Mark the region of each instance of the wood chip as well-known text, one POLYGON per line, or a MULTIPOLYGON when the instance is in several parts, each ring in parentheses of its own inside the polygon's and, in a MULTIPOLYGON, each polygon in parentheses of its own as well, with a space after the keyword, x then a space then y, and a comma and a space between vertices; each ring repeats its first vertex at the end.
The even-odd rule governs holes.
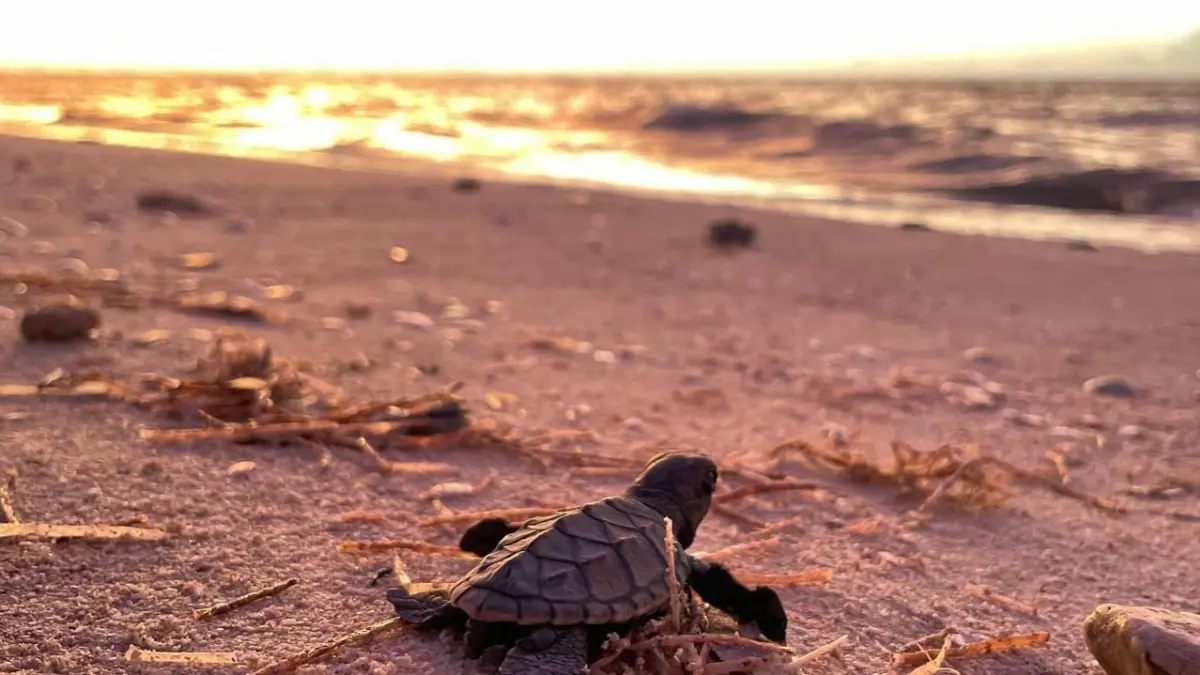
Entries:
POLYGON ((0 539, 23 537, 93 539, 95 540, 128 539, 146 541, 156 541, 166 539, 167 533, 157 529, 103 525, 62 525, 42 523, 0 523, 0 539))
POLYGON ((231 652, 170 652, 146 650, 130 645, 124 655, 126 662, 141 662, 182 664, 198 666, 203 665, 219 666, 224 665, 234 665, 241 662, 236 654, 231 652))
POLYGON ((193 615, 196 620, 201 620, 229 612, 249 604, 260 599, 276 595, 300 582, 298 578, 289 578, 283 581, 266 588, 251 592, 228 601, 206 608, 194 610, 193 615))

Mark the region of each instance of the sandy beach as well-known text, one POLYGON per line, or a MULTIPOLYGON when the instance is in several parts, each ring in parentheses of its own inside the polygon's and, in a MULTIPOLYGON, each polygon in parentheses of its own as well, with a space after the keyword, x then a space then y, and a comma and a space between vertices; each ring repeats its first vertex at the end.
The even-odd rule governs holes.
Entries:
MULTIPOLYGON (((643 461, 666 446, 700 450, 729 465, 772 475, 827 481, 830 490, 765 493, 739 500, 705 520, 694 549, 710 551, 760 538, 754 528, 781 523, 778 545, 753 547, 729 563, 736 573, 783 573, 828 567, 828 583, 779 589, 791 617, 788 643, 801 652, 849 634, 842 656, 811 667, 809 673, 886 673, 892 648, 952 624, 970 640, 1046 631, 1052 638, 1043 647, 951 663, 963 674, 1099 673, 1081 639, 1081 621, 1101 601, 1195 610, 1200 502, 1200 311, 1192 294, 1200 285, 1197 257, 887 228, 594 191, 486 182, 479 192, 454 192, 447 179, 414 163, 412 174, 353 173, 255 161, 0 137, 0 274, 33 266, 55 276, 112 268, 134 288, 149 292, 182 283, 256 298, 287 321, 246 323, 184 313, 168 307, 101 308, 103 323, 94 341, 57 345, 25 345, 17 332, 22 311, 41 295, 0 288, 0 382, 32 385, 52 371, 99 371, 123 380, 148 372, 183 378, 205 345, 188 331, 232 327, 269 342, 275 354, 309 363, 313 372, 357 402, 419 395, 460 380, 473 423, 505 424, 530 437, 549 430, 591 431, 590 441, 565 435, 555 448, 643 461), (1018 481, 1004 506, 979 513, 941 504, 919 528, 900 525, 921 499, 899 499, 896 489, 821 471, 771 449, 794 437, 825 445, 831 434, 886 465, 895 438, 927 451, 946 443, 969 447, 1062 482, 1049 456, 1059 460, 1072 488, 1125 505, 1121 515, 1018 481), (152 188, 195 195, 220 210, 210 218, 138 213, 136 198, 152 188), (724 253, 707 246, 706 227, 722 217, 739 217, 759 228, 756 248, 724 253), (1083 382, 1103 374, 1125 377, 1139 393, 1124 399, 1084 392, 1083 382), (206 270, 179 269, 178 255, 212 252, 220 265, 206 270), (530 338, 566 338, 589 343, 564 352, 535 347, 530 338), (1037 613, 980 599, 971 584, 1014 598, 1037 613), (137 337, 154 328, 170 332, 161 342, 139 347, 137 337), (264 287, 292 286, 290 298, 265 299, 264 287), (402 264, 388 256, 399 245, 410 255, 402 264), (1190 477, 1193 487, 1154 489, 1190 477)), ((447 480, 486 487, 442 500, 455 513, 575 503, 623 490, 632 474, 589 472, 492 448, 450 444, 387 452, 388 460, 453 464, 443 474, 380 474, 364 454, 335 446, 328 467, 311 445, 163 444, 141 439, 139 428, 179 425, 124 402, 0 398, 0 471, 14 471, 13 506, 23 522, 66 524, 138 523, 170 534, 155 542, 0 540, 0 673, 246 672, 245 665, 219 669, 125 663, 126 648, 235 652, 260 665, 393 614, 371 573, 392 562, 392 554, 339 555, 338 541, 403 538, 453 546, 464 525, 422 527, 439 509, 421 493, 447 480), (190 612, 291 577, 300 583, 276 597, 200 622, 190 612), (230 465, 247 461, 255 468, 231 475, 230 465)), ((301 673, 486 673, 443 639, 395 630, 301 669, 301 673)), ((471 561, 402 551, 406 571, 416 580, 454 580, 471 561)), ((748 483, 728 472, 724 490, 748 483)))

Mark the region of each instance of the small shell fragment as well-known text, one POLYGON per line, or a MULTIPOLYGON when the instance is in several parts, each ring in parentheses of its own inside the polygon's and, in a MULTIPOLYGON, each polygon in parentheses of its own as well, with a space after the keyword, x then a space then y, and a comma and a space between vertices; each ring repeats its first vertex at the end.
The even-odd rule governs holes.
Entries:
POLYGON ((463 496, 475 494, 475 487, 470 484, 462 482, 448 482, 434 485, 420 494, 419 498, 425 500, 429 500, 452 496, 463 496))
POLYGON ((180 257, 180 263, 182 267, 190 269, 211 269, 216 268, 219 264, 216 254, 209 252, 198 252, 185 254, 180 257))
POLYGON ((256 468, 256 463, 252 461, 239 461, 230 465, 227 470, 227 474, 231 476, 236 476, 248 474, 256 468))

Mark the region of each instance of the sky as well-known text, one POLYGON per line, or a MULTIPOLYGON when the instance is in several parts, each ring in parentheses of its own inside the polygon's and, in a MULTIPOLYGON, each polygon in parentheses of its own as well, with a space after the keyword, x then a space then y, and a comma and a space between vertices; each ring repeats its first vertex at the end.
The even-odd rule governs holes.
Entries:
POLYGON ((502 0, 397 0, 346 0, 286 3, 281 0, 204 0, 186 3, 157 0, 61 0, 46 2, 7 0, 3 11, 4 34, 0 42, 0 65, 120 68, 482 70, 590 70, 633 71, 816 65, 859 59, 1018 51, 1029 48, 1106 41, 1127 41, 1180 35, 1200 26, 1200 3, 1177 0, 995 0, 989 3, 954 0, 834 0, 828 4, 798 0, 502 0))

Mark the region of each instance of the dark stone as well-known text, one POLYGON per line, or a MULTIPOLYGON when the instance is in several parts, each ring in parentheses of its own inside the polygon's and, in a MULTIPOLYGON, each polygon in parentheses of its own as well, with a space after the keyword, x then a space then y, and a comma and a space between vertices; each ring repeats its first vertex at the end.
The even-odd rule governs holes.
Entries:
POLYGON ((100 314, 94 309, 75 303, 67 303, 50 305, 27 312, 23 317, 20 324, 20 332, 25 342, 62 342, 90 339, 90 332, 100 325, 100 314))
POLYGON ((714 221, 709 227, 708 239, 711 245, 718 248, 746 248, 753 245, 757 236, 757 231, 754 226, 735 218, 714 221))
POLYGON ((163 190, 150 190, 139 195, 136 202, 138 210, 144 212, 171 212, 181 217, 185 216, 198 217, 215 215, 216 210, 198 198, 190 195, 163 190))

